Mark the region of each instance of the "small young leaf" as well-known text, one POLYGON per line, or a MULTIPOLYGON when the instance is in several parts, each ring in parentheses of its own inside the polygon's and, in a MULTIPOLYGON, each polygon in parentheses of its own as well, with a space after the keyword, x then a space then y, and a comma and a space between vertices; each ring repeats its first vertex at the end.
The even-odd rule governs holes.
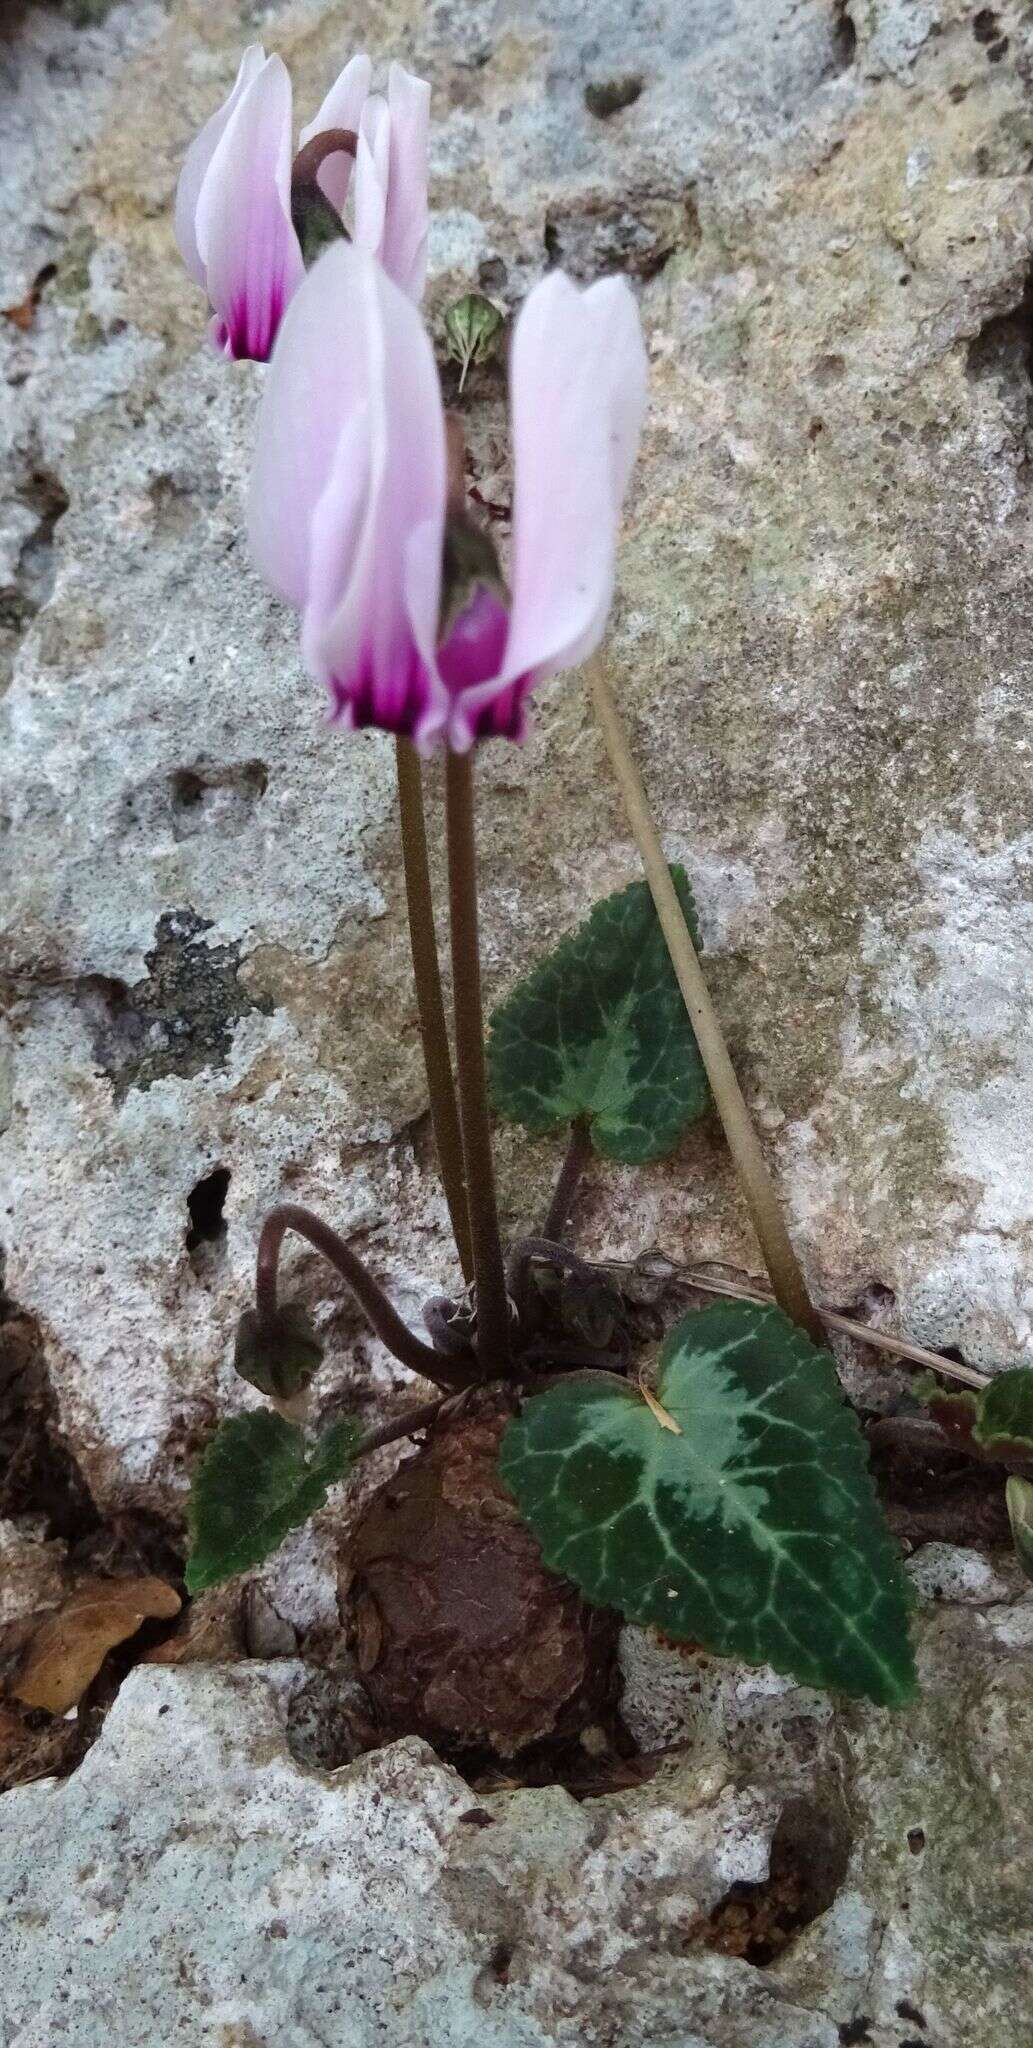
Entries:
POLYGON ((499 1470, 540 1543, 547 1566, 570 1577, 590 1600, 715 1651, 769 1664, 801 1681, 896 1705, 912 1695, 915 1679, 907 1625, 909 1597, 895 1546, 881 1518, 858 1423, 842 1397, 832 1360, 776 1309, 729 1302, 683 1318, 664 1342, 657 1385, 658 1400, 683 1433, 663 1429, 632 1385, 606 1376, 564 1379, 528 1402, 503 1439, 499 1470))
POLYGON ((1033 1581, 1033 1483, 1013 1473, 1008 1479, 1006 1486, 1006 1502, 1016 1556, 1025 1576, 1033 1581))
POLYGON ((329 1486, 344 1476, 352 1462, 360 1435, 358 1425, 347 1419, 331 1427, 308 1449, 303 1431, 271 1410, 257 1410, 222 1424, 208 1445, 195 1472, 188 1513, 191 1543, 185 1581, 191 1595, 202 1591, 259 1562, 276 1549, 290 1529, 302 1523, 324 1503, 329 1486))
POLYGON ((478 293, 468 293, 452 304, 445 313, 444 326, 448 357, 461 365, 460 387, 461 391, 470 365, 486 359, 493 350, 503 324, 504 316, 490 300, 478 293))
MULTIPOLYGON (((598 903, 580 929, 545 958, 494 1013, 488 1049, 491 1092, 499 1112, 539 1133, 588 1117, 595 1152, 628 1163, 644 1163, 672 1150, 688 1127, 706 1111, 710 1099, 706 1075, 648 886, 640 881, 598 903)), ((699 944, 689 881, 680 866, 670 869, 695 942, 699 944)))
POLYGON ((1011 1458, 1033 1460, 1033 1369, 1021 1367, 997 1374, 980 1395, 978 1412, 972 1432, 975 1442, 983 1448, 999 1455, 1005 1463, 1011 1458))
POLYGON ((323 1345, 306 1311, 299 1304, 287 1302, 263 1317, 255 1308, 244 1311, 239 1320, 235 1339, 234 1370, 243 1379, 271 1398, 287 1400, 306 1389, 317 1370, 323 1355, 323 1345))
POLYGON ((968 1389, 945 1389, 933 1373, 925 1373, 915 1377, 913 1388, 915 1395, 927 1405, 930 1415, 945 1436, 962 1448, 971 1449, 974 1427, 980 1411, 980 1395, 968 1389))

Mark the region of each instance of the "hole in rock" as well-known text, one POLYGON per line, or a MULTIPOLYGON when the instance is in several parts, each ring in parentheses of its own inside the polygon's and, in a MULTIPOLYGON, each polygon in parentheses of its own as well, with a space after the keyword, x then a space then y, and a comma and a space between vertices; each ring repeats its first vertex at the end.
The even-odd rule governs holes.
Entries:
POLYGON ((488 1966, 494 1980, 504 1985, 508 1980, 510 1968, 514 1959, 514 1950, 511 1944, 501 1941, 494 1948, 488 1966))
POLYGON ((838 2032, 840 2048, 860 2048, 860 2044, 865 2044, 871 2042, 871 2021, 869 2017, 862 2015, 839 2025, 838 2032))
POLYGON ((483 292, 500 292, 506 287, 508 273, 505 262, 499 257, 486 257, 481 260, 478 269, 478 285, 483 292))
POLYGON ((850 11, 848 0, 835 0, 833 22, 833 52, 838 69, 847 70, 854 61, 857 48, 857 30, 850 11))
POLYGON ((50 1382, 39 1324, 0 1289, 0 1519, 39 1515, 46 1518, 46 1537, 77 1541, 100 1527, 100 1519, 77 1463, 61 1434, 56 1397, 50 1382))
POLYGON ((1013 306, 986 320, 968 344, 965 366, 966 377, 971 382, 989 381, 996 385, 1000 396, 1018 404, 1024 416, 1022 422, 1027 437, 1033 424, 1033 275, 1032 271, 1027 277, 1021 295, 1013 306))
POLYGON ((909 1999, 901 1999, 896 2004, 895 2009, 897 2016, 925 2030, 927 2023, 922 2013, 909 1999))
POLYGON ((998 17, 992 8, 981 8, 974 16, 972 24, 972 33, 977 42, 985 46, 992 44, 998 38, 999 28, 998 17))
POLYGON ((169 778, 173 829, 176 839, 187 838, 213 827, 227 834, 243 830, 255 805, 264 795, 268 787, 269 771, 264 761, 253 758, 240 763, 222 764, 201 760, 173 771, 169 778))
POLYGON ((600 120, 605 120, 635 103, 641 95, 643 88, 643 78, 637 74, 628 74, 588 83, 584 90, 584 99, 587 110, 600 120))
POLYGON ((186 1250, 192 1255, 203 1255, 203 1247, 216 1245, 225 1236, 227 1227, 224 1216, 224 1205, 231 1177, 228 1168, 217 1167, 196 1183, 186 1199, 190 1220, 185 1237, 186 1250))
POLYGON ((680 184, 663 190, 632 189, 618 198, 600 193, 587 196, 577 208, 547 217, 542 236, 549 266, 563 265, 573 278, 584 284, 619 270, 642 282, 655 278, 675 254, 695 254, 702 242, 702 227, 694 188, 680 184))
POLYGON ((769 1873, 765 1880, 735 1883, 713 1909, 689 1930, 687 1946, 706 1948, 765 1968, 779 1957, 798 1934, 832 1905, 845 1878, 852 1841, 845 1809, 802 1797, 791 1800, 782 1812, 772 1840, 769 1873))
POLYGON ((18 494, 21 503, 35 515, 38 522, 34 531, 24 543, 19 556, 18 580, 33 608, 39 610, 52 596, 56 572, 54 560, 54 534, 58 523, 68 509, 70 500, 59 478, 50 470, 39 468, 33 471, 26 484, 18 494))
POLYGON ((908 1848, 912 1855, 920 1855, 924 1850, 926 1842, 925 1831, 920 1827, 915 1827, 907 1831, 908 1848))

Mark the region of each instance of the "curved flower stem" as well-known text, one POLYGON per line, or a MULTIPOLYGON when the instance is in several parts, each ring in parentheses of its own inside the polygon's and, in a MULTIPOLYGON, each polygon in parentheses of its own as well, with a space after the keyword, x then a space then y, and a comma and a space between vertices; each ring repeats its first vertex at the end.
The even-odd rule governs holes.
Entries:
POLYGON ((446 755, 446 804, 456 1058, 461 1128, 476 1291, 478 1357, 485 1374, 497 1378, 506 1372, 509 1359, 509 1317, 498 1223, 484 1051, 473 796, 472 753, 460 755, 450 750, 446 755))
POLYGON ((418 755, 410 741, 400 736, 395 743, 406 898, 419 1021, 438 1161, 464 1280, 469 1284, 473 1277, 473 1261, 465 1191, 462 1141, 443 998, 430 877, 421 769, 418 755))
POLYGON ((580 1116, 572 1124, 568 1146, 541 1234, 545 1239, 555 1242, 563 1237, 582 1175, 590 1160, 593 1150, 588 1119, 580 1116))
POLYGON ((295 155, 291 168, 291 186, 315 185, 318 170, 327 159, 336 154, 345 154, 356 158, 358 137, 355 131, 337 128, 322 131, 313 137, 295 155))
POLYGON ((411 1332, 356 1254, 322 1219, 301 1205, 284 1204, 271 1211, 263 1222, 258 1245, 255 1288, 256 1307, 260 1317, 272 1316, 277 1307, 277 1280, 279 1257, 284 1235, 291 1229, 308 1241, 344 1279, 362 1307, 373 1330, 402 1365, 451 1394, 479 1381, 478 1371, 460 1361, 443 1357, 411 1332))
POLYGON ((597 716, 621 793, 729 1147, 778 1305, 820 1346, 825 1342, 822 1323, 814 1308, 794 1252, 754 1125, 738 1082, 660 842, 640 772, 632 756, 617 706, 599 655, 585 665, 597 716))

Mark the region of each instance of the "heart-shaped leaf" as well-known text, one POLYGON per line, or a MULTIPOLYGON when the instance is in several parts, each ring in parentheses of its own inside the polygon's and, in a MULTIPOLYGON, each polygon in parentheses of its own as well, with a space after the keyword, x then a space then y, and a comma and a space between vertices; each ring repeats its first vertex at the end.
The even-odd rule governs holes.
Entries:
MULTIPOLYGON (((489 1075, 493 1101, 502 1114, 538 1133, 587 1117, 595 1152, 616 1160, 639 1164, 670 1152, 690 1125, 706 1111, 710 1100, 706 1075, 648 886, 640 881, 598 903, 580 929, 540 962, 494 1014, 488 1048, 489 1075)), ((695 942, 699 944, 690 887, 683 869, 673 866, 671 873, 695 942)))
POLYGON ((683 1318, 662 1349, 656 1394, 674 1429, 662 1423, 632 1385, 608 1375, 569 1377, 529 1401, 503 1438, 499 1469, 539 1542, 547 1566, 570 1577, 590 1600, 714 1651, 767 1663, 799 1680, 894 1705, 908 1699, 916 1684, 907 1626, 909 1598, 898 1554, 881 1517, 857 1420, 844 1401, 832 1361, 777 1309, 729 1302, 683 1318))
POLYGON ((194 1475, 188 1513, 191 1543, 185 1581, 191 1595, 202 1591, 259 1562, 276 1549, 290 1529, 302 1523, 324 1503, 329 1486, 346 1475, 361 1436, 358 1425, 348 1419, 332 1426, 309 1448, 302 1430, 271 1410, 262 1409, 223 1423, 208 1444, 194 1475))

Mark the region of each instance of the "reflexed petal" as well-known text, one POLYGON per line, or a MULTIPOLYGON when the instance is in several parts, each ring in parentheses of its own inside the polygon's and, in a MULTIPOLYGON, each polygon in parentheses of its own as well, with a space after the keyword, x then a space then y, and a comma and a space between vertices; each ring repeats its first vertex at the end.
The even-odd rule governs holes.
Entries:
POLYGON ((417 303, 422 296, 426 273, 428 221, 427 180, 430 87, 394 63, 390 68, 387 100, 377 94, 370 97, 364 109, 356 164, 354 241, 376 255, 391 278, 417 303))
POLYGON ((197 284, 205 287, 205 266, 197 246, 195 220, 202 184, 219 142, 245 88, 263 67, 266 56, 261 45, 251 45, 243 53, 235 83, 228 97, 201 130, 187 151, 178 182, 175 205, 175 233, 181 255, 188 271, 197 284))
POLYGON ((513 342, 510 377, 515 472, 511 628, 499 679, 464 694, 454 712, 450 732, 454 746, 468 745, 472 735, 517 724, 523 698, 535 681, 585 660, 601 638, 611 600, 619 511, 637 448, 645 402, 647 365, 636 303, 624 281, 609 278, 581 292, 557 271, 533 289, 518 319, 513 342))
MULTIPOLYGON (((448 698, 432 663, 439 605, 446 486, 444 420, 433 352, 417 311, 367 253, 341 245, 322 257, 297 297, 299 311, 315 287, 332 320, 333 356, 350 391, 324 487, 311 517, 303 641, 306 663, 330 693, 335 718, 349 726, 376 724, 429 744, 444 723, 448 698)), ((273 364, 274 377, 289 357, 292 377, 298 374, 293 338, 296 316, 293 310, 273 364)))
POLYGON ((365 104, 359 131, 355 170, 353 243, 379 258, 385 230, 390 159, 390 119, 386 100, 380 95, 370 95, 365 104))
POLYGON ((203 182, 196 215, 196 244, 205 267, 209 299, 221 322, 220 341, 227 354, 264 360, 269 355, 280 320, 304 273, 300 247, 290 219, 291 125, 292 105, 290 79, 282 60, 274 55, 246 85, 220 139, 203 182))
POLYGON ((388 108, 390 119, 390 154, 385 231, 379 258, 390 276, 417 303, 422 297, 426 280, 428 225, 428 156, 430 85, 405 71, 401 65, 393 63, 388 74, 388 108))
MULTIPOLYGON (((368 56, 356 55, 344 68, 330 89, 313 121, 301 130, 300 145, 304 145, 317 135, 332 129, 344 129, 358 133, 362 115, 369 91, 372 63, 368 56)), ((342 153, 329 157, 319 169, 317 181, 325 196, 340 213, 344 208, 352 172, 352 157, 342 153)))

